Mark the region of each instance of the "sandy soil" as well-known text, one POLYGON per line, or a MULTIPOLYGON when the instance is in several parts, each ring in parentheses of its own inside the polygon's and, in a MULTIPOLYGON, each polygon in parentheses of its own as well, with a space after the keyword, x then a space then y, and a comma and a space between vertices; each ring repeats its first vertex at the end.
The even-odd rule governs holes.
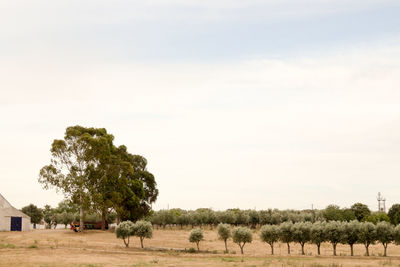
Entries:
POLYGON ((349 246, 339 245, 337 250, 338 256, 333 258, 331 244, 323 244, 321 250, 322 256, 316 257, 316 245, 306 245, 306 256, 300 256, 300 245, 292 244, 292 255, 287 255, 286 244, 276 244, 275 249, 276 256, 271 256, 269 246, 259 240, 257 231, 254 235, 254 241, 250 244, 246 244, 244 250, 245 254, 241 256, 239 247, 230 240, 229 245, 230 254, 223 254, 224 244, 217 237, 216 231, 205 230, 205 240, 200 243, 201 253, 189 253, 184 251, 196 246, 188 241, 189 230, 154 230, 153 239, 145 240, 145 250, 141 249, 138 238, 131 239, 130 247, 126 249, 121 239, 116 238, 114 233, 97 231, 87 231, 83 233, 75 233, 70 230, 35 230, 30 232, 0 232, 0 266, 135 266, 287 266, 310 266, 314 267, 331 266, 400 266, 400 246, 389 245, 388 252, 389 257, 384 258, 380 256, 383 251, 382 245, 378 244, 370 247, 371 257, 364 257, 365 250, 362 245, 355 245, 355 257, 349 257, 350 251, 349 246))

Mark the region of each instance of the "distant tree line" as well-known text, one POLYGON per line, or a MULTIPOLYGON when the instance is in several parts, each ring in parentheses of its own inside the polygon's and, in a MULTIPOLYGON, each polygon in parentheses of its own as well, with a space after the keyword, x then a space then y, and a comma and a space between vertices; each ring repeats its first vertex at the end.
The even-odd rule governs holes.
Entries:
MULTIPOLYGON (((34 224, 34 228, 36 228, 36 224, 39 224, 44 221, 46 229, 56 228, 59 225, 64 225, 65 228, 73 222, 79 221, 80 217, 78 205, 73 203, 68 200, 64 200, 59 203, 57 207, 53 208, 49 205, 45 205, 44 208, 39 208, 35 205, 31 204, 22 208, 21 211, 31 217, 31 223, 34 224)), ((84 219, 85 222, 93 222, 93 223, 101 221, 101 214, 95 212, 97 211, 93 210, 85 214, 84 219)), ((106 218, 109 223, 113 223, 116 219, 116 212, 109 212, 106 218)))
POLYGON ((279 225, 285 222, 290 222, 295 223, 300 222, 337 221, 349 222, 355 220, 362 222, 370 222, 374 224, 381 222, 389 222, 396 225, 400 222, 400 204, 396 204, 391 207, 388 213, 382 212, 371 212, 367 205, 360 203, 356 203, 349 208, 341 208, 335 205, 330 205, 322 210, 280 210, 276 209, 260 210, 250 210, 230 209, 223 211, 214 211, 211 209, 203 208, 195 210, 186 210, 178 209, 160 210, 155 212, 147 218, 154 226, 164 228, 168 226, 189 227, 197 227, 210 226, 211 228, 221 223, 237 226, 247 226, 254 229, 263 225, 279 225))

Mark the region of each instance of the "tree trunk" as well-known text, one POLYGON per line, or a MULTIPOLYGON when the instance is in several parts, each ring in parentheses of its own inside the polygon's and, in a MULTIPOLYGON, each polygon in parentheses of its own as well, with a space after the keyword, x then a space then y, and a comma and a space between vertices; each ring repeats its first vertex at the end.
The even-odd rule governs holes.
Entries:
POLYGON ((141 237, 140 236, 141 248, 144 248, 143 243, 143 239, 145 238, 141 237))
POLYGON ((302 243, 301 242, 302 255, 305 255, 304 249, 304 245, 306 244, 302 243))
POLYGON ((80 199, 80 217, 79 232, 83 232, 84 226, 83 215, 84 217, 83 204, 83 198, 81 194, 80 199))
POLYGON ((383 244, 384 248, 384 255, 382 256, 386 257, 387 255, 387 245, 389 244, 383 244))
POLYGON ((336 256, 336 245, 338 244, 334 243, 333 244, 333 255, 336 256))
POLYGON ((354 256, 353 245, 354 244, 350 244, 351 252, 351 256, 354 256))
POLYGON ((106 217, 107 211, 105 207, 102 209, 102 221, 101 230, 103 231, 107 230, 105 229, 106 227, 106 217))
POLYGON ((320 245, 322 244, 317 244, 318 255, 320 255, 320 245))
POLYGON ((197 248, 198 252, 199 250, 199 242, 196 242, 197 248))
POLYGON ((290 246, 289 242, 287 242, 288 254, 290 254, 290 246))
POLYGON ((244 244, 243 245, 239 245, 241 250, 241 254, 244 254, 243 250, 244 244))
POLYGON ((224 241, 225 243, 225 252, 228 253, 227 242, 226 238, 224 241))
POLYGON ((369 244, 365 244, 366 252, 366 256, 369 256, 369 244))
POLYGON ((271 248, 271 255, 274 255, 274 247, 273 243, 270 244, 271 248))
POLYGON ((129 236, 126 241, 125 237, 123 240, 126 247, 127 249, 129 246, 129 236))

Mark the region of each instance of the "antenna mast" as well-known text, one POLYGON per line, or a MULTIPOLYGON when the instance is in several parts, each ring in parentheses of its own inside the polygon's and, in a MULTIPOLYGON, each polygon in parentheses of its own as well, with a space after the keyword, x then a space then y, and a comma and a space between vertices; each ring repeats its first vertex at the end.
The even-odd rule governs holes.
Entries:
POLYGON ((383 197, 379 191, 378 193, 377 199, 378 203, 378 211, 382 212, 380 211, 386 212, 386 207, 385 205, 386 199, 384 198, 383 197))

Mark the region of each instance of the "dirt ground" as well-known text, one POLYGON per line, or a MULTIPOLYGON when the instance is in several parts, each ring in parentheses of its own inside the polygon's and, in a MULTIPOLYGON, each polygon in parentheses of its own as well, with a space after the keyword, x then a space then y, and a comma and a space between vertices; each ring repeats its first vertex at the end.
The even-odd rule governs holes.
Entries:
POLYGON ((316 245, 306 244, 306 256, 300 256, 300 244, 291 244, 292 254, 288 256, 286 244, 279 243, 275 245, 275 256, 271 256, 269 246, 259 240, 258 231, 253 234, 253 242, 245 245, 243 257, 240 253, 239 247, 231 241, 228 244, 229 254, 223 253, 224 247, 223 241, 218 240, 216 231, 205 230, 205 240, 200 243, 201 253, 189 253, 188 249, 196 246, 188 241, 189 230, 154 230, 153 239, 145 239, 145 249, 140 249, 139 238, 132 238, 130 248, 125 248, 122 240, 116 238, 114 233, 97 231, 87 231, 83 233, 75 233, 70 230, 36 230, 28 232, 0 232, 0 266, 41 266, 45 267, 56 266, 169 266, 306 266, 314 267, 361 266, 400 266, 400 246, 388 245, 388 257, 381 257, 383 250, 382 245, 378 244, 370 247, 370 257, 364 257, 365 250, 362 245, 355 245, 355 257, 349 256, 350 252, 349 246, 339 245, 336 253, 340 256, 332 257, 331 244, 323 244, 321 248, 321 256, 316 256, 316 245))

